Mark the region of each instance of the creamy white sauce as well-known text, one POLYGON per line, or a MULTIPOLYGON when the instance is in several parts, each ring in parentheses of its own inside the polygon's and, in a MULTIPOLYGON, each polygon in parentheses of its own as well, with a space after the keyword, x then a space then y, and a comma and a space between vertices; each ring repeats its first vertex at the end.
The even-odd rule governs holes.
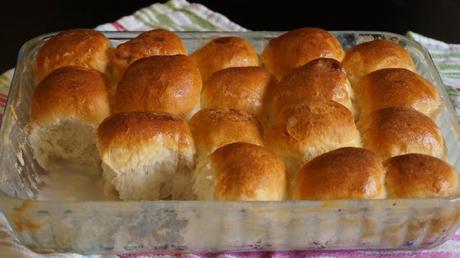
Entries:
POLYGON ((41 187, 36 199, 40 200, 73 201, 87 201, 110 200, 110 198, 104 195, 104 184, 101 170, 93 167, 79 165, 59 164, 47 170, 47 174, 42 177, 44 183, 41 187))

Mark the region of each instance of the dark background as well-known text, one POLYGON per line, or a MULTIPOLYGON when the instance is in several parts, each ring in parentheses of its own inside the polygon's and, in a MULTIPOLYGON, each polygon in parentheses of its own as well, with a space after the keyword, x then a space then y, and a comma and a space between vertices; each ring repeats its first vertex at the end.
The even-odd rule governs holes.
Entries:
MULTIPOLYGON (((360 1, 345 0, 341 1, 318 0, 310 1, 293 1, 289 0, 273 1, 230 0, 196 1, 188 1, 202 3, 212 10, 217 11, 227 16, 231 20, 249 29, 256 30, 286 30, 306 26, 315 26, 330 30, 377 30, 404 33, 410 30, 438 39, 449 42, 460 43, 460 0, 410 0, 360 1)), ((128 15, 141 8, 149 5, 157 1, 139 0, 113 1, 97 0, 60 1, 56 0, 7 0, 2 3, 0 21, 1 26, 0 35, 0 72, 14 66, 17 53, 21 45, 26 41, 40 34, 77 27, 86 27, 91 28, 103 23, 113 21, 124 15, 128 15)))

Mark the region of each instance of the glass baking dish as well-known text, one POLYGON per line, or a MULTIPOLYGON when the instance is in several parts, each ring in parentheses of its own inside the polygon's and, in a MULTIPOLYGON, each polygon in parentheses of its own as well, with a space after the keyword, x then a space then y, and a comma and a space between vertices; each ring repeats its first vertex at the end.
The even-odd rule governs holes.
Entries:
MULTIPOLYGON (((33 250, 39 252, 116 253, 139 252, 205 252, 222 251, 340 249, 413 249, 430 248, 441 244, 452 236, 460 223, 460 195, 447 198, 364 200, 256 202, 222 201, 44 201, 34 200, 42 182, 41 178, 47 172, 40 169, 34 160, 27 138, 26 126, 28 122, 33 80, 32 66, 35 55, 45 40, 53 34, 49 34, 32 39, 21 48, 1 129, 0 164, 0 206, 21 242, 33 250)), ((418 72, 437 86, 442 99, 442 106, 437 121, 446 140, 448 151, 448 161, 460 171, 460 131, 453 108, 436 69, 427 51, 415 42, 401 35, 383 32, 367 32, 339 31, 334 33, 345 48, 377 38, 391 39, 407 49, 417 65, 418 72)), ((184 32, 179 34, 191 52, 212 37, 235 35, 249 40, 260 53, 268 40, 280 34, 279 32, 184 32)), ((136 36, 139 32, 105 32, 115 45, 136 36)))

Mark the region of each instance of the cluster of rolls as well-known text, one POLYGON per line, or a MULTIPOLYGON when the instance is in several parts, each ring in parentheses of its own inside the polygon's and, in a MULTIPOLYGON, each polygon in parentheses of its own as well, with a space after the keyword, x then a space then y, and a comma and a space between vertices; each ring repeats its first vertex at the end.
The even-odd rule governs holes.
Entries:
POLYGON ((185 199, 214 200, 263 200, 372 199, 447 196, 458 193, 458 173, 445 161, 446 151, 443 137, 434 120, 441 104, 435 86, 414 72, 416 68, 408 52, 393 41, 377 40, 364 43, 344 51, 336 38, 325 30, 314 28, 301 28, 286 33, 269 41, 260 57, 248 41, 238 37, 224 37, 213 39, 189 55, 186 47, 177 35, 164 29, 148 31, 114 48, 104 34, 88 29, 75 29, 60 33, 45 42, 37 55, 35 63, 36 86, 32 99, 30 140, 36 160, 46 169, 55 159, 102 167, 106 194, 125 200, 185 199))

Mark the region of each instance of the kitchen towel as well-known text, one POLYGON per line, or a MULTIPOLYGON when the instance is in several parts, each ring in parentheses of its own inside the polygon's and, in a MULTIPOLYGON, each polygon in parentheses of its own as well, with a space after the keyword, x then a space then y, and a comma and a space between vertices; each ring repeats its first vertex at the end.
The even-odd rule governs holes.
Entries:
MULTIPOLYGON (((246 29, 232 22, 224 16, 211 10, 200 4, 189 3, 185 0, 171 0, 163 4, 157 3, 142 9, 129 16, 125 16, 114 22, 101 25, 95 29, 103 31, 140 31, 149 30, 156 27, 160 27, 177 31, 203 31, 207 30, 220 31, 242 31, 246 29)), ((414 257, 460 257, 460 229, 453 238, 441 246, 430 250, 418 251, 390 251, 386 252, 374 251, 332 251, 280 252, 256 252, 234 253, 194 254, 177 255, 186 258, 207 257, 240 258, 238 257, 259 258, 272 256, 281 258, 302 257, 391 257, 397 258, 414 257)), ((429 50, 439 70, 456 109, 458 114, 460 114, 460 57, 460 45, 447 44, 443 42, 427 38, 421 35, 409 31, 407 35, 420 43, 429 50)), ((0 257, 5 258, 60 258, 67 257, 108 258, 119 257, 115 255, 95 255, 61 254, 49 254, 43 255, 34 253, 21 245, 13 236, 4 216, 0 214, 0 257)), ((5 106, 10 83, 13 75, 13 69, 0 76, 0 110, 5 106)), ((132 254, 134 255, 119 255, 124 258, 159 257, 174 257, 170 255, 132 254)))

